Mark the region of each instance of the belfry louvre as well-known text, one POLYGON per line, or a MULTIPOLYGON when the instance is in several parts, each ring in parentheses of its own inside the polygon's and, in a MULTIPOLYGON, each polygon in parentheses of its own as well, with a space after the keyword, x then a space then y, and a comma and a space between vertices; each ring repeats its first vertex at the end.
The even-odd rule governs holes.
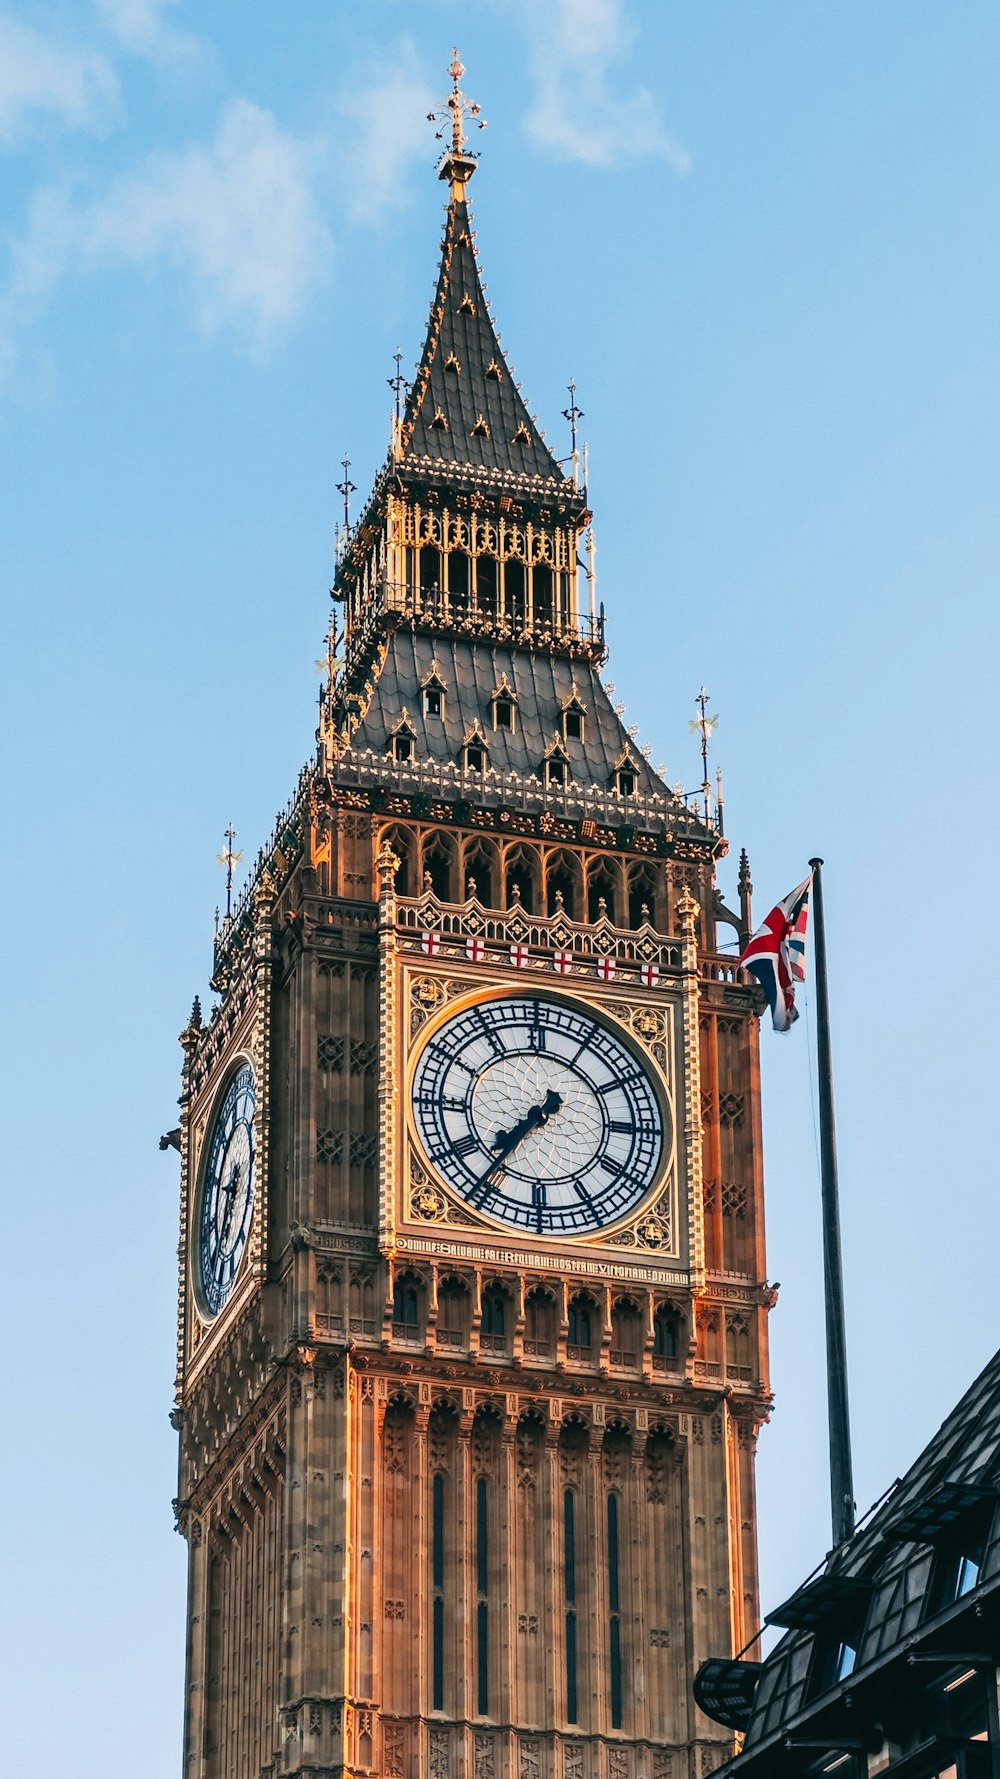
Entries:
POLYGON ((702 1658, 739 1649, 758 1624, 753 1446, 769 1404, 756 1016, 752 989, 717 946, 717 920, 749 925, 749 872, 738 917, 721 908, 713 874, 726 846, 718 814, 673 794, 621 724, 601 677, 607 643, 586 546, 591 518, 577 460, 557 462, 513 381, 485 299, 467 201, 473 170, 456 62, 449 145, 438 168, 448 194, 439 276, 422 354, 369 499, 342 536, 335 587, 345 634, 332 642, 317 747, 216 944, 211 1017, 194 1008, 183 1042, 178 1517, 190 1558, 184 1771, 187 1779, 361 1776, 412 1779, 701 1779, 733 1751, 732 1735, 693 1705, 690 1679, 702 1658))

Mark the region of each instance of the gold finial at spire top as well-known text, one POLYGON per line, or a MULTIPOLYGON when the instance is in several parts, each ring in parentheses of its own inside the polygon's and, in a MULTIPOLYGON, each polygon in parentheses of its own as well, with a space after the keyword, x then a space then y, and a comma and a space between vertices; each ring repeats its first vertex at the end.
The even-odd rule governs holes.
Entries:
POLYGON ((448 97, 427 114, 428 120, 441 126, 436 130, 436 140, 443 140, 449 127, 451 135, 450 149, 446 149, 441 165, 441 177, 450 177, 453 183, 463 184, 474 169, 474 157, 470 154, 465 126, 467 120, 474 120, 477 128, 486 129, 486 121, 480 117, 481 108, 478 102, 471 101, 462 91, 460 84, 465 68, 455 47, 449 69, 452 81, 452 90, 448 97))

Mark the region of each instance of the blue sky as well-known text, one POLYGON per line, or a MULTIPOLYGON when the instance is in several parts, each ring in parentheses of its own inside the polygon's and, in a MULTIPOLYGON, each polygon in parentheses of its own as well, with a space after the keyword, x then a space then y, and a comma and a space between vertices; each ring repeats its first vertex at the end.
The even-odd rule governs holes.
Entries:
MULTIPOLYGON (((178 1771, 184 1550, 171 1530, 176 1161, 155 1146, 174 1119, 181 1030, 194 992, 205 993, 222 832, 231 818, 252 857, 311 746, 342 455, 363 491, 385 451, 393 351, 417 358, 435 271, 443 201, 426 111, 444 92, 457 8, 437 0, 297 0, 294 8, 133 0, 0 4, 0 512, 3 532, 6 964, 3 1176, 7 1184, 5 1524, 15 1532, 6 1609, 9 1757, 42 1779, 141 1769, 148 1779, 178 1771)), ((494 311, 532 409, 561 448, 569 378, 583 408, 615 690, 672 781, 697 782, 689 718, 701 683, 711 691, 734 850, 720 877, 731 900, 739 845, 749 847, 759 913, 801 878, 811 852, 825 855, 857 1484, 862 1507, 901 1472, 996 1345, 995 1010, 999 986, 990 915, 997 873, 998 249, 1000 11, 992 1, 472 0, 459 10, 466 83, 489 119, 472 196, 494 311)), ((785 1039, 763 1035, 771 1277, 783 1282, 771 1329, 777 1413, 760 1446, 764 1605, 809 1571, 827 1543, 819 1211, 807 1020, 785 1039)))

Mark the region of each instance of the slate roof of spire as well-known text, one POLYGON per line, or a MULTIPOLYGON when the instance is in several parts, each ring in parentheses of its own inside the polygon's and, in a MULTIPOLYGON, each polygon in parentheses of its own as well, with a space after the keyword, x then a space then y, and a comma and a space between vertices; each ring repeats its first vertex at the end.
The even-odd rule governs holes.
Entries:
POLYGON ((562 499, 576 492, 544 441, 515 384, 496 335, 482 285, 463 182, 456 183, 449 201, 438 281, 422 356, 403 416, 402 465, 429 459, 440 472, 454 466, 534 477, 557 483, 562 499))

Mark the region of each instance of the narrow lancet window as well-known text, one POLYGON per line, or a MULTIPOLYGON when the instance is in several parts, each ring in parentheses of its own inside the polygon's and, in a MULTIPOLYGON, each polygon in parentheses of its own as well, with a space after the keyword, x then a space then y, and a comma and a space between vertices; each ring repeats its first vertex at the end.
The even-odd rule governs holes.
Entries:
POLYGON ((432 1684, 433 1710, 444 1710, 444 1479, 441 1473, 434 1475, 432 1489, 432 1684))
POLYGON ((477 1707, 479 1715, 487 1716, 489 1708, 489 1632, 487 1595, 488 1583, 488 1498, 486 1481, 481 1477, 477 1483, 476 1500, 476 1565, 477 1587, 477 1707))
POLYGON ((575 1521, 575 1496, 571 1489, 564 1493, 564 1587, 566 1666, 566 1716, 569 1723, 578 1723, 576 1580, 575 1521))
POLYGON ((607 1503, 607 1546, 608 1568, 610 1698, 611 1726, 616 1729, 622 1728, 622 1667, 619 1558, 619 1511, 618 1496, 610 1494, 607 1503))

